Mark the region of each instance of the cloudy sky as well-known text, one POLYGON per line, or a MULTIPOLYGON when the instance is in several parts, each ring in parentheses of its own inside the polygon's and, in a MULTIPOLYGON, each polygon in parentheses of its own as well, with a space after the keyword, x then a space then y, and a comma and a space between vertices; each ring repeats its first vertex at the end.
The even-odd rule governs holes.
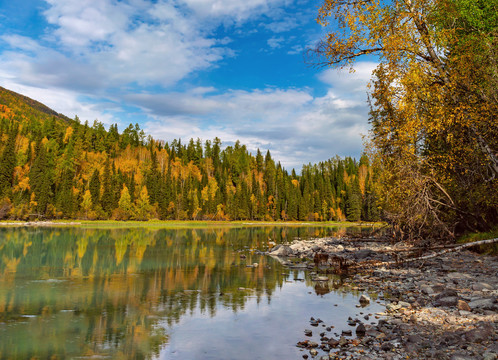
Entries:
POLYGON ((375 64, 367 62, 358 63, 355 73, 324 68, 313 68, 303 62, 303 52, 324 35, 324 30, 315 21, 320 0, 0 0, 0 85, 33 98, 70 117, 77 115, 91 124, 95 118, 107 125, 116 123, 121 131, 130 123, 137 123, 154 137, 168 141, 177 138, 187 141, 191 138, 212 139, 218 136, 226 146, 238 139, 254 153, 256 149, 267 150, 287 168, 300 169, 303 163, 322 161, 334 156, 360 156, 362 148, 361 135, 368 132, 366 96, 366 85, 375 64))

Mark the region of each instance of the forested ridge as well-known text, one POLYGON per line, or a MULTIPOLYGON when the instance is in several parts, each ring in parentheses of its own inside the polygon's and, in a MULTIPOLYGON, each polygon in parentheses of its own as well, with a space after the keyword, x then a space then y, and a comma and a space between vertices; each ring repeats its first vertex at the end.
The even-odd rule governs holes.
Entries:
POLYGON ((138 125, 130 125, 120 133, 116 125, 111 125, 108 130, 97 119, 92 124, 63 116, 35 101, 0 87, 0 192, 1 198, 0 217, 4 219, 87 219, 146 220, 150 219, 201 220, 284 220, 319 221, 328 220, 379 221, 379 209, 376 203, 375 184, 376 175, 366 156, 357 161, 351 158, 336 158, 314 165, 304 165, 299 176, 294 170, 290 173, 271 157, 271 152, 250 154, 245 145, 238 143, 223 148, 220 139, 203 141, 190 139, 185 145, 179 139, 169 143, 148 137, 138 125))

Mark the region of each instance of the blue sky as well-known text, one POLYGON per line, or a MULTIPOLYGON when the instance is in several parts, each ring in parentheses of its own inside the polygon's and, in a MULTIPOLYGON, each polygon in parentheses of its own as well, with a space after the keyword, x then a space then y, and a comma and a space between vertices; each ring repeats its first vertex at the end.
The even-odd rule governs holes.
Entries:
POLYGON ((186 142, 191 138, 212 139, 218 136, 226 146, 239 139, 253 154, 257 148, 271 150, 272 156, 286 167, 299 169, 303 163, 323 161, 336 155, 358 157, 362 150, 362 136, 368 132, 366 87, 375 63, 359 62, 354 73, 343 70, 310 67, 303 62, 303 51, 313 46, 326 32, 314 21, 321 1, 313 0, 0 0, 0 85, 33 98, 70 117, 77 115, 91 124, 95 118, 108 125, 116 122, 121 131, 130 123, 137 123, 154 137, 168 141, 179 138, 186 142))

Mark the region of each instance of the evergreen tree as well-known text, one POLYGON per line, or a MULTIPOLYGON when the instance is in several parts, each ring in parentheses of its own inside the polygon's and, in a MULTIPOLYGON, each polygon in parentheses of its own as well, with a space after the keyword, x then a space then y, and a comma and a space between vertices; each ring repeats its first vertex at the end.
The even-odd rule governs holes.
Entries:
POLYGON ((101 201, 102 208, 105 212, 109 214, 112 210, 113 198, 113 192, 111 186, 111 168, 109 158, 107 158, 104 166, 103 179, 103 191, 101 201))
POLYGON ((18 130, 17 126, 13 126, 11 130, 0 159, 0 196, 3 196, 10 192, 12 186, 14 171, 16 164, 15 143, 18 130))
POLYGON ((36 209, 39 215, 45 215, 48 205, 50 204, 53 197, 53 191, 52 189, 54 181, 53 176, 53 170, 51 166, 49 156, 46 151, 45 147, 41 141, 39 141, 36 148, 36 153, 37 155, 30 170, 29 177, 30 188, 35 195, 36 209))
POLYGON ((101 187, 99 170, 95 169, 91 177, 89 184, 89 189, 91 196, 93 205, 94 204, 99 204, 100 202, 100 193, 101 187))

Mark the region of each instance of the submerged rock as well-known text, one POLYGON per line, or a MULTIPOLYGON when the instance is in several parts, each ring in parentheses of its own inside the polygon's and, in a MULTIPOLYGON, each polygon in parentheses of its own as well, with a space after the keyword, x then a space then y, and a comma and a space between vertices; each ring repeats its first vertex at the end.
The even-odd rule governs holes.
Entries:
POLYGON ((278 245, 270 251, 270 255, 284 257, 289 256, 294 254, 294 252, 291 247, 290 247, 286 245, 280 245, 282 244, 278 245))
POLYGON ((359 301, 361 305, 370 303, 371 299, 367 296, 363 294, 361 295, 359 301))

